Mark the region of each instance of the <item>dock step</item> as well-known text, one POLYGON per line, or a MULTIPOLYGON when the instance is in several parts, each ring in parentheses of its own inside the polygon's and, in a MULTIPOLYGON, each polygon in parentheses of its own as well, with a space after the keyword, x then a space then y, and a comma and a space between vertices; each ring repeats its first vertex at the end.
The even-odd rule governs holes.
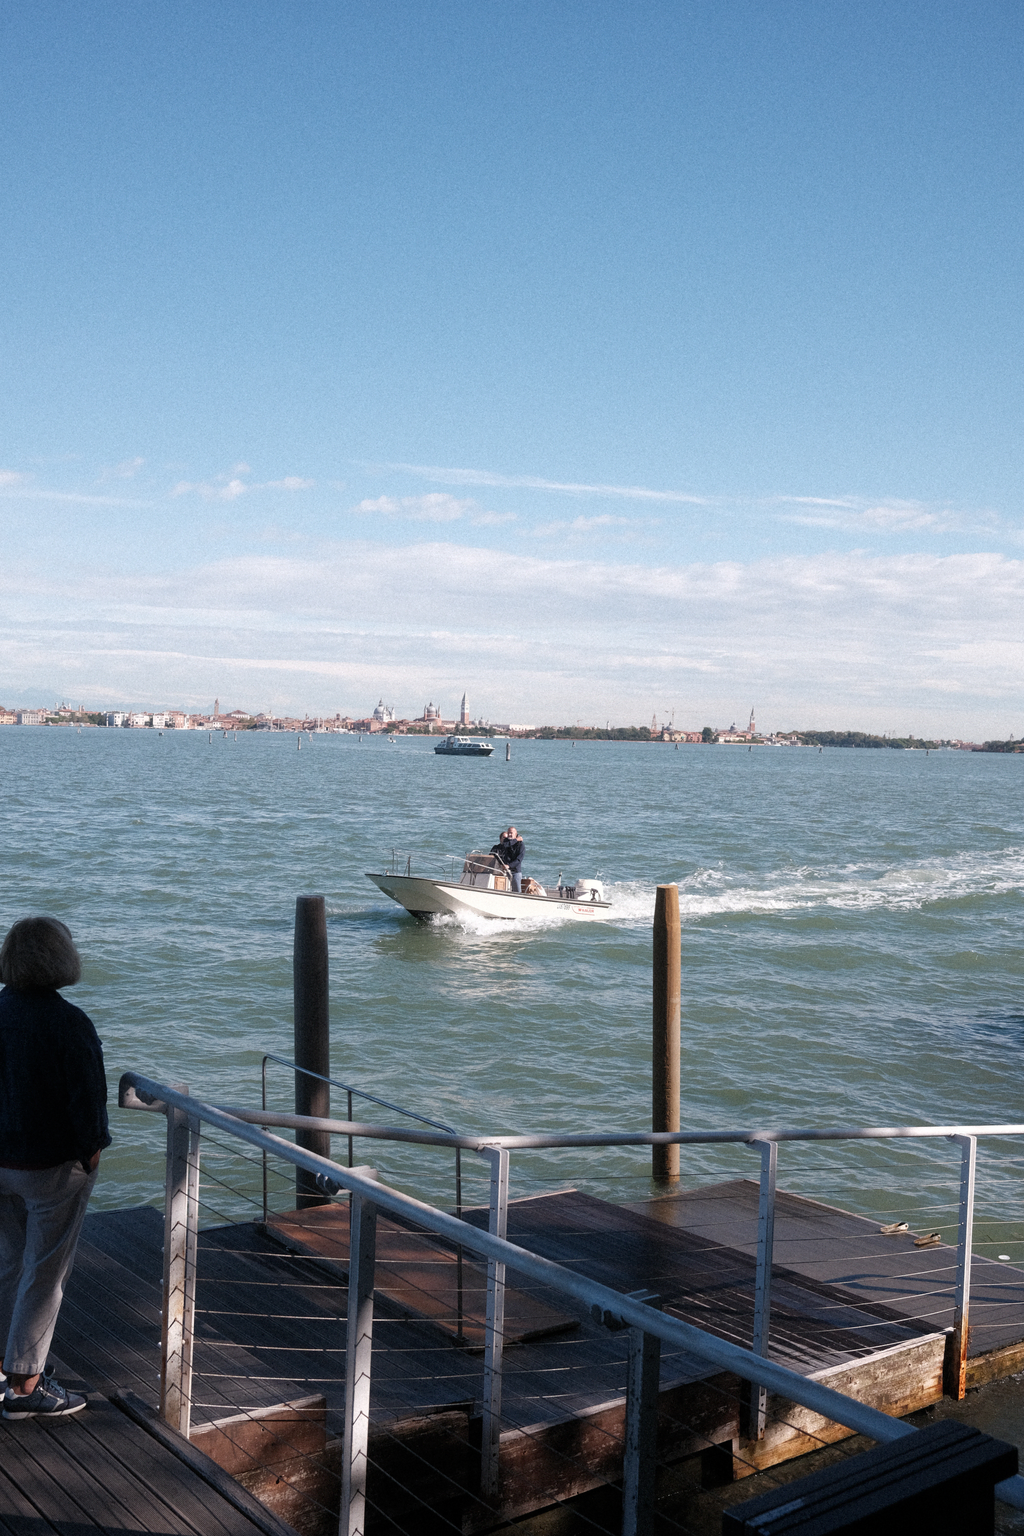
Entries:
MULTIPOLYGON (((458 1261, 455 1252, 441 1241, 379 1215, 376 1244, 376 1290, 410 1317, 431 1321, 453 1339, 471 1349, 483 1349, 485 1341, 486 1273, 482 1266, 463 1258, 461 1321, 458 1290, 458 1261)), ((349 1206, 340 1203, 275 1214, 267 1221, 267 1234, 292 1253, 324 1261, 347 1276, 350 1248, 349 1206)), ((579 1326, 577 1318, 514 1286, 505 1286, 505 1344, 525 1342, 571 1331, 579 1326)))

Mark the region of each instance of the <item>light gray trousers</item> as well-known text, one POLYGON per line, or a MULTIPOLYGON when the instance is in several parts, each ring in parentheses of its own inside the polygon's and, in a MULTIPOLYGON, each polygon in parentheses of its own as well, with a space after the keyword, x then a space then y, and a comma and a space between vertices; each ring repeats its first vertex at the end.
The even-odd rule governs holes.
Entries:
POLYGON ((6 1374, 35 1375, 44 1369, 67 1280, 72 1269, 82 1223, 97 1174, 85 1172, 80 1162, 70 1162, 45 1170, 17 1170, 0 1168, 0 1342, 6 1374))

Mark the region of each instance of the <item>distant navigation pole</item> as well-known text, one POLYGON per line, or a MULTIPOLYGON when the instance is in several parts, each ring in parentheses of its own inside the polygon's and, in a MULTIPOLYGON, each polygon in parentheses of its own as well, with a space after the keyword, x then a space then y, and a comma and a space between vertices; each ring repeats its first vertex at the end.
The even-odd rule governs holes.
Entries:
MULTIPOLYGON (((670 884, 657 887, 653 935, 653 1038, 652 1061, 652 1127, 654 1131, 678 1131, 680 1127, 680 996, 681 942, 678 885, 670 884)), ((673 1180, 679 1177, 679 1144, 652 1147, 652 1177, 661 1180, 673 1180)))
MULTIPOLYGON (((295 1114, 327 1118, 330 1114, 330 1090, 328 1082, 317 1080, 330 1074, 329 1005, 329 973, 325 899, 323 895, 309 895, 296 898, 293 965, 294 995, 294 1059, 296 1066, 319 1075, 315 1078, 297 1070, 295 1077, 295 1114)), ((296 1172, 297 1207, 301 1209, 326 1203, 325 1198, 317 1189, 314 1174, 297 1167, 296 1172)), ((297 1130, 294 1137, 298 1146, 327 1158, 332 1154, 330 1132, 315 1130, 297 1130)))

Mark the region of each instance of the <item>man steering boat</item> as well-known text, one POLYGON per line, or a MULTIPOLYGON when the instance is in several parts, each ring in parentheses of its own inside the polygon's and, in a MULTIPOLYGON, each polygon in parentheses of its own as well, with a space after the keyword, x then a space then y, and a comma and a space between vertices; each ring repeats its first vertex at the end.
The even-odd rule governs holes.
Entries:
POLYGON ((525 846, 515 827, 511 825, 500 835, 499 840, 490 850, 491 854, 500 858, 510 874, 513 892, 521 894, 521 872, 525 846))

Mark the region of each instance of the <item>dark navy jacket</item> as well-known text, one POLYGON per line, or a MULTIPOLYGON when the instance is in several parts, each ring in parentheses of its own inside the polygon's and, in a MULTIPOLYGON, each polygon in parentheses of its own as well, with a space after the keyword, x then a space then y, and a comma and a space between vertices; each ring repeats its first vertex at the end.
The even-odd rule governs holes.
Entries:
POLYGON ((492 847, 491 853, 499 856, 510 870, 514 872, 521 871, 525 848, 522 839, 507 839, 503 837, 498 843, 492 847))
POLYGON ((106 1108, 107 1090, 101 1043, 88 1016, 54 990, 17 990, 7 985, 0 993, 0 1165, 45 1168, 76 1160, 86 1161, 111 1142, 106 1108))

